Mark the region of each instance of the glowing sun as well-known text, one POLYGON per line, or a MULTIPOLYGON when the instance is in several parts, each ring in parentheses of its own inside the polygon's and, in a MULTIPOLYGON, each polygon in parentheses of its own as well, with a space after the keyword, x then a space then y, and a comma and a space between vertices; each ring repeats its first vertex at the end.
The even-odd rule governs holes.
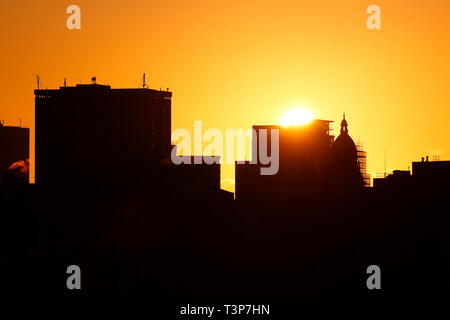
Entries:
POLYGON ((309 123, 313 120, 314 117, 311 111, 301 108, 295 108, 297 109, 292 109, 283 114, 281 118, 280 119, 280 125, 285 127, 290 126, 298 126, 303 125, 309 123))

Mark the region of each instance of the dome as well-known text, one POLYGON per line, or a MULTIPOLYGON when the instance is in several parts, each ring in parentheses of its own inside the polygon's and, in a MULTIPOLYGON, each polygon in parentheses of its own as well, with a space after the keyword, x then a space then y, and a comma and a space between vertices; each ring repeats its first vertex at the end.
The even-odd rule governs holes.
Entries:
POLYGON ((351 155, 355 157, 356 159, 357 153, 357 149, 355 144, 353 140, 348 134, 349 133, 343 133, 345 134, 340 134, 333 144, 332 148, 334 153, 346 155, 350 156, 351 155))
POLYGON ((333 144, 332 149, 333 155, 334 153, 335 160, 342 159, 349 160, 349 164, 356 163, 357 155, 357 149, 353 139, 349 136, 348 131, 348 124, 345 118, 345 113, 342 121, 340 134, 333 144))
POLYGON ((358 163, 358 150, 353 140, 348 133, 348 124, 345 118, 345 113, 341 125, 340 134, 332 145, 332 168, 335 185, 338 193, 347 192, 363 187, 363 182, 358 163))

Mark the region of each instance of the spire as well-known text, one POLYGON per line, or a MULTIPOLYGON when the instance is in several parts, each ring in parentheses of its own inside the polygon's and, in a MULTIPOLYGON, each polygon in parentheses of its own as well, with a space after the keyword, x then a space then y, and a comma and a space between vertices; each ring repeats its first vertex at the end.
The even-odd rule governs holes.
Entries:
POLYGON ((343 120, 341 122, 341 128, 340 133, 343 134, 348 134, 348 124, 345 118, 345 111, 343 114, 343 120))

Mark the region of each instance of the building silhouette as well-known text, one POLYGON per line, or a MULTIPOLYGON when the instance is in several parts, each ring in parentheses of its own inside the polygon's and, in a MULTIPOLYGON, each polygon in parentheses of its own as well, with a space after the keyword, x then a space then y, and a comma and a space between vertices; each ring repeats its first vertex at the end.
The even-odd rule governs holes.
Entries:
POLYGON ((385 176, 387 177, 379 178, 373 178, 373 187, 376 189, 387 190, 391 189, 392 190, 396 189, 403 190, 411 186, 412 178, 410 170, 394 170, 391 174, 385 176))
POLYGON ((171 143, 171 92, 146 88, 126 89, 113 89, 109 86, 97 84, 94 79, 92 84, 79 84, 73 87, 65 86, 55 90, 35 90, 36 184, 51 186, 65 186, 78 191, 92 188, 96 192, 114 192, 118 196, 139 191, 147 192, 147 196, 160 197, 176 192, 205 192, 227 194, 229 199, 232 195, 220 189, 220 164, 208 165, 204 162, 194 165, 174 165, 171 160, 171 152, 174 147, 171 143))
POLYGON ((28 183, 29 177, 28 165, 29 153, 29 129, 20 127, 6 126, 0 122, 0 185, 9 181, 7 180, 18 180, 23 183, 28 183))
POLYGON ((417 192, 423 195, 430 194, 434 197, 443 194, 447 194, 450 190, 448 183, 450 176, 450 161, 429 161, 429 157, 423 157, 421 161, 412 162, 412 173, 408 170, 394 170, 392 174, 390 174, 383 178, 374 178, 374 189, 379 190, 395 190, 400 191, 409 190, 417 192))
POLYGON ((348 124, 344 114, 341 124, 340 134, 333 143, 331 148, 332 158, 330 166, 332 167, 332 177, 336 190, 340 190, 346 192, 359 189, 364 185, 364 180, 365 172, 361 172, 361 168, 365 171, 365 154, 357 149, 356 145, 350 136, 348 130, 348 124))
POLYGON ((252 138, 252 160, 243 163, 237 162, 235 167, 236 187, 236 200, 246 203, 289 204, 301 201, 309 201, 328 197, 335 192, 350 192, 361 189, 366 184, 363 177, 367 177, 365 162, 366 155, 362 149, 358 149, 348 133, 348 125, 344 115, 341 125, 340 135, 335 141, 329 125, 333 121, 321 120, 315 120, 307 125, 287 127, 274 125, 266 126, 253 126, 254 134, 252 138), (270 133, 272 129, 279 130, 279 172, 274 175, 261 175, 260 168, 265 166, 258 159, 258 151, 261 147, 259 137, 261 132, 267 133, 267 149, 271 150, 272 137, 270 133))
POLYGON ((450 161, 429 161, 428 155, 426 158, 422 158, 422 161, 412 163, 412 172, 420 188, 431 190, 435 192, 439 190, 445 192, 449 190, 449 186, 448 182, 450 178, 450 161))
MULTIPOLYGON (((374 187, 366 188, 368 177, 365 168, 366 154, 351 138, 346 118, 342 120, 339 136, 335 139, 330 129, 330 121, 318 120, 299 127, 254 126, 252 160, 236 164, 236 202, 231 194, 220 189, 220 163, 199 155, 182 156, 188 162, 177 165, 171 162, 170 125, 171 92, 146 89, 113 89, 93 83, 54 90, 36 90, 36 184, 0 188, 3 214, 0 246, 5 257, 0 269, 6 276, 2 284, 4 293, 16 297, 88 298, 149 298, 155 301, 174 301, 212 299, 270 300, 324 298, 385 298, 450 297, 450 247, 448 205, 450 161, 430 161, 426 158, 412 164, 412 172, 397 170, 383 179, 374 179, 374 187), (261 163, 259 149, 273 150, 276 132, 279 132, 279 169, 276 175, 261 175, 261 169, 272 165, 261 163), (65 289, 67 265, 78 264, 82 270, 83 289, 79 293, 65 289), (365 284, 368 277, 367 267, 374 264, 381 268, 382 290, 368 290, 365 284)), ((11 158, 17 168, 25 153, 11 158)))
POLYGON ((136 183, 138 179, 158 175, 155 164, 170 157, 171 115, 171 101, 172 93, 168 91, 160 91, 143 88, 135 89, 113 89, 109 86, 93 83, 86 85, 79 84, 74 87, 61 87, 56 90, 35 90, 36 169, 36 184, 108 185, 136 183))

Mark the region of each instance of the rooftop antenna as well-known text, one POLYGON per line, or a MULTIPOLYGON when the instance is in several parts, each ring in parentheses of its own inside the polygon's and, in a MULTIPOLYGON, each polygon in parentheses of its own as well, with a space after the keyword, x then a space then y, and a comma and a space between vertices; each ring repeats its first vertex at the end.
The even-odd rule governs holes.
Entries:
POLYGON ((20 116, 19 128, 20 127, 21 127, 22 120, 20 116))
POLYGON ((91 79, 91 82, 94 86, 96 83, 96 78, 94 75, 91 79))
POLYGON ((143 73, 142 86, 142 88, 146 88, 147 87, 146 80, 146 75, 147 74, 143 73))
POLYGON ((38 90, 40 90, 41 83, 40 76, 38 75, 36 75, 37 87, 38 90))
POLYGON ((66 78, 64 78, 64 87, 66 87, 66 78))
POLYGON ((386 149, 384 152, 384 178, 386 178, 387 172, 387 159, 386 161, 387 156, 386 149))

